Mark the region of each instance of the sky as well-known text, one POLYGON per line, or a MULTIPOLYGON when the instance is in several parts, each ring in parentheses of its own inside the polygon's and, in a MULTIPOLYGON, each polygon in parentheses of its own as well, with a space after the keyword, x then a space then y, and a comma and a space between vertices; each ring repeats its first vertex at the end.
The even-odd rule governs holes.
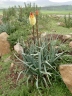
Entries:
MULTIPOLYGON (((27 1, 36 1, 34 0, 7 0, 10 1, 24 1, 22 2, 27 1)), ((6 0, 0 0, 1 1, 8 1, 6 0)))
POLYGON ((24 2, 31 1, 29 2, 35 1, 37 0, 0 0, 0 3, 5 3, 3 2, 10 1, 8 2, 13 1, 20 2, 24 2))
POLYGON ((9 6, 18 5, 24 5, 21 3, 26 2, 35 2, 37 0, 0 0, 0 7, 7 7, 9 4, 9 6))
MULTIPOLYGON (((0 0, 0 8, 3 7, 14 6, 14 5, 18 6, 19 5, 24 6, 24 2, 30 3, 29 2, 37 4, 39 6, 43 6, 54 5, 56 3, 61 3, 69 1, 72 1, 72 0, 0 0)), ((70 2, 70 4, 71 4, 71 3, 70 2)))
MULTIPOLYGON (((31 1, 29 2, 35 1, 39 1, 37 0, 0 0, 0 2, 12 1, 20 2, 18 1, 22 2, 26 2, 31 1)), ((48 1, 57 2, 63 2, 72 1, 72 0, 50 0, 48 1)))
POLYGON ((57 2, 65 2, 72 1, 72 0, 50 0, 48 1, 57 2))

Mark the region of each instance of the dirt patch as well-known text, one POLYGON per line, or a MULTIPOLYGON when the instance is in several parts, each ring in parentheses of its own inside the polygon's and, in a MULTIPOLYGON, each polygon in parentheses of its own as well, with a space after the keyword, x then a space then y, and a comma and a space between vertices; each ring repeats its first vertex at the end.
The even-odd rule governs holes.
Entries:
POLYGON ((45 37, 49 39, 48 40, 52 39, 53 40, 57 40, 57 39, 61 41, 63 40, 63 35, 55 34, 49 34, 45 37))
MULTIPOLYGON (((6 80, 10 79, 11 80, 9 86, 10 84, 10 89, 18 87, 17 86, 17 79, 19 74, 14 72, 10 72, 12 73, 8 74, 7 73, 6 80)), ((18 80, 18 81, 24 77, 24 76, 25 75, 21 74, 18 80)))
MULTIPOLYGON (((18 78, 19 73, 24 70, 24 65, 16 58, 12 55, 11 58, 13 62, 14 62, 12 68, 10 65, 9 72, 10 73, 6 74, 5 79, 6 77, 6 81, 10 80, 10 84, 8 85, 10 85, 10 89, 18 87, 17 86, 17 77, 18 79, 18 81, 23 78, 24 78, 24 75, 22 73, 19 78, 18 78)), ((18 57, 22 59, 21 55, 20 57, 19 55, 18 57)))

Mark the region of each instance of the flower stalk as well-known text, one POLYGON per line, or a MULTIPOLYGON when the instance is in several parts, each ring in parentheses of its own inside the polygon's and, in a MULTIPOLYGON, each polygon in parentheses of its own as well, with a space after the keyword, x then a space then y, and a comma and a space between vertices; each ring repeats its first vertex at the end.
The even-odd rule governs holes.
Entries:
POLYGON ((37 39, 38 41, 38 10, 36 10, 36 27, 37 39))
POLYGON ((34 28, 34 24, 33 27, 33 39, 35 45, 35 39, 34 28))
POLYGON ((34 45, 35 43, 35 35, 34 32, 35 34, 34 30, 34 26, 36 23, 36 19, 33 12, 30 12, 29 19, 31 26, 32 24, 33 31, 33 35, 34 45))

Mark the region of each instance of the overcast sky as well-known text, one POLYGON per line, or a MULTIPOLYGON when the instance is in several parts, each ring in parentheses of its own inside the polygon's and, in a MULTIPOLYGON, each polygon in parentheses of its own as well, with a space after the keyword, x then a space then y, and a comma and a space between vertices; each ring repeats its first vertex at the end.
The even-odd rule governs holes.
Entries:
POLYGON ((54 2, 58 3, 62 3, 60 2, 64 3, 62 2, 72 1, 72 0, 0 0, 0 7, 6 7, 15 5, 18 6, 16 5, 21 5, 21 6, 25 4, 22 2, 28 2, 26 3, 30 2, 34 3, 40 6, 45 6, 54 4, 54 2))
POLYGON ((48 1, 57 2, 63 2, 72 1, 72 0, 50 0, 48 1))
MULTIPOLYGON (((39 1, 37 0, 0 0, 0 2, 9 1, 14 1, 18 2, 21 1, 23 2, 32 1, 30 2, 35 1, 39 1)), ((72 0, 50 0, 48 1, 57 2, 63 2, 72 1, 72 0)))

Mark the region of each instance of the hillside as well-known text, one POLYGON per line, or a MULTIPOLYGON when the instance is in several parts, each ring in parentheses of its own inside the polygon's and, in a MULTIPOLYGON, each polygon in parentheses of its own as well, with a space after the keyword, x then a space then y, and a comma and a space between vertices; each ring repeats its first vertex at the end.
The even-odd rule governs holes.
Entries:
POLYGON ((72 5, 61 5, 59 6, 49 6, 41 7, 42 10, 46 10, 55 11, 71 11, 72 9, 72 5))
MULTIPOLYGON (((58 2, 60 3, 56 2, 52 2, 49 0, 34 0, 36 1, 32 1, 31 3, 34 4, 34 3, 40 7, 41 6, 54 6, 67 5, 72 5, 72 1, 66 2, 58 2)), ((12 6, 16 6, 21 5, 19 6, 24 6, 24 4, 25 0, 23 1, 24 0, 19 1, 21 0, 1 0, 0 3, 0 8, 8 8, 10 6, 11 7, 12 6), (18 1, 18 2, 17 3, 17 1, 18 1)), ((30 3, 30 2, 29 0, 27 0, 26 4, 27 2, 27 4, 30 3)))

